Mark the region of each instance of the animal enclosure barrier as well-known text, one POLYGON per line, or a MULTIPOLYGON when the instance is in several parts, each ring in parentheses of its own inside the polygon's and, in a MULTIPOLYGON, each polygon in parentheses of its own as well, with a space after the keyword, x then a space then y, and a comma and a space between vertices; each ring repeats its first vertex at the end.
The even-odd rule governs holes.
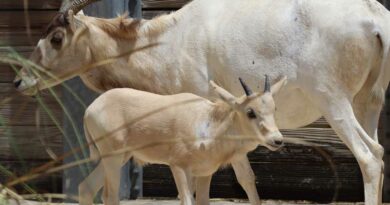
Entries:
MULTIPOLYGON (((283 134, 287 137, 294 138, 303 138, 319 144, 315 146, 288 145, 279 152, 271 152, 262 147, 249 155, 250 160, 258 181, 258 190, 263 198, 321 200, 325 201, 340 200, 363 201, 363 187, 360 171, 355 159, 350 152, 341 142, 326 122, 321 119, 315 123, 307 127, 295 130, 284 130, 283 134)), ((16 94, 12 83, 15 73, 12 67, 5 63, 0 63, 0 112, 1 116, 0 125, 0 160, 1 170, 5 169, 11 172, 0 171, 0 182, 7 181, 12 178, 12 173, 19 175, 25 174, 33 168, 43 164, 52 159, 48 154, 47 148, 57 155, 62 155, 65 141, 58 125, 63 123, 64 114, 61 107, 56 98, 52 96, 50 92, 43 92, 42 101, 16 94), (44 110, 48 108, 53 112, 49 114, 44 110), (36 125, 39 118, 39 126, 36 125)), ((57 12, 61 2, 60 0, 29 0, 28 10, 24 11, 23 0, 0 0, 0 56, 9 55, 9 46, 24 56, 28 56, 35 45, 47 24, 57 12)), ((153 165, 144 168, 144 197, 176 197, 177 195, 173 179, 168 167, 164 166, 153 165)), ((245 194, 236 180, 233 171, 229 168, 220 170, 213 178, 210 197, 246 198, 245 194)), ((143 0, 143 17, 148 18, 178 9, 185 4, 188 0, 143 0)), ((38 193, 55 192, 62 192, 62 173, 58 173, 42 177, 28 183, 38 193)), ((380 128, 381 143, 389 150, 390 144, 390 108, 389 104, 390 98, 388 93, 387 103, 382 116, 380 128)), ((390 196, 390 180, 385 178, 385 196, 390 196)), ((385 164, 390 165, 389 151, 386 151, 385 164)), ((31 193, 22 186, 17 186, 21 193, 31 193)), ((55 89, 61 99, 61 88, 55 89)), ((390 172, 387 165, 386 176, 390 178, 390 172)))

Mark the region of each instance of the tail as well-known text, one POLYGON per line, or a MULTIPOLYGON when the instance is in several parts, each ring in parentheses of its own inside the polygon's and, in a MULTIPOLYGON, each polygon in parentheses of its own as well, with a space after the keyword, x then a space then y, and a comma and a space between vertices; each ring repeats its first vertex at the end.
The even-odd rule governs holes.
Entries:
POLYGON ((379 40, 382 47, 382 59, 379 72, 377 77, 373 85, 371 95, 372 93, 372 101, 376 102, 377 103, 384 104, 385 100, 385 93, 390 80, 390 72, 389 59, 390 37, 390 33, 386 32, 382 31, 378 32, 376 32, 377 37, 379 40))
POLYGON ((88 129, 88 127, 86 123, 86 121, 84 118, 84 131, 86 139, 86 140, 88 144, 89 149, 90 157, 92 160, 98 160, 100 158, 99 153, 92 138, 91 137, 90 133, 88 129))

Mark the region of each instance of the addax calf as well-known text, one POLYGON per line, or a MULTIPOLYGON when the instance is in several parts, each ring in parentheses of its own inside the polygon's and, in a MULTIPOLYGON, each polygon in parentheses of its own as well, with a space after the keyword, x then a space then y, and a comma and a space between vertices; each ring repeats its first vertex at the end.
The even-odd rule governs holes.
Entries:
POLYGON ((273 97, 287 81, 285 77, 271 87, 269 81, 266 80, 264 93, 253 93, 247 85, 240 79, 246 95, 237 98, 224 89, 211 82, 211 86, 222 100, 213 102, 193 94, 186 93, 164 96, 127 88, 115 89, 108 91, 95 100, 88 108, 85 114, 84 123, 87 138, 90 145, 91 157, 102 157, 97 167, 79 186, 80 205, 92 205, 94 195, 104 184, 103 200, 105 204, 112 205, 119 204, 118 192, 120 180, 120 167, 132 157, 143 163, 152 163, 169 165, 173 174, 178 191, 181 197, 181 205, 188 205, 193 204, 191 178, 196 176, 196 189, 203 194, 197 195, 197 204, 209 204, 208 192, 212 175, 221 165, 232 164, 237 174, 239 182, 247 192, 249 198, 257 198, 257 193, 248 193, 248 190, 256 190, 253 172, 240 173, 240 170, 252 170, 234 166, 234 161, 241 160, 247 160, 246 154, 254 149, 260 144, 272 150, 278 149, 283 143, 283 138, 276 125, 274 118, 275 106, 273 97), (240 180, 240 176, 251 176, 249 180, 240 180))

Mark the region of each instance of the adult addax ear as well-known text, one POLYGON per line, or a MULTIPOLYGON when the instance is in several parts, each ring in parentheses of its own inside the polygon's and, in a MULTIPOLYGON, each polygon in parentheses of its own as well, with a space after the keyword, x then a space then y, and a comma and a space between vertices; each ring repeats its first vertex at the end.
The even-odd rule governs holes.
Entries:
MULTIPOLYGON (((88 27, 80 18, 80 16, 75 16, 72 10, 69 10, 67 19, 68 17, 69 26, 72 32, 73 32, 72 45, 77 44, 77 43, 82 36, 88 31, 88 27)), ((79 14, 83 15, 81 10, 79 13, 79 14)))
POLYGON ((236 104, 236 98, 230 93, 221 87, 218 86, 215 82, 211 80, 210 82, 210 86, 212 87, 214 91, 221 99, 227 103, 232 106, 236 104))
MULTIPOLYGON (((80 18, 75 15, 74 14, 72 10, 69 10, 67 14, 67 18, 69 23, 70 29, 71 27, 72 32, 76 32, 77 29, 81 27, 86 27, 85 23, 79 19, 80 18)), ((79 12, 82 14, 82 11, 79 12)))
POLYGON ((283 76, 279 81, 272 85, 270 90, 272 94, 273 95, 277 94, 283 86, 284 87, 287 83, 287 77, 285 76, 283 76))

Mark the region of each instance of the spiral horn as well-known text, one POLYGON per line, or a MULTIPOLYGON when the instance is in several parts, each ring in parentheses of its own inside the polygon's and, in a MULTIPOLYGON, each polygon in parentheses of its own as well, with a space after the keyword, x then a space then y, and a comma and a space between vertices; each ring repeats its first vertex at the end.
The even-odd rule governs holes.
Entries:
POLYGON ((81 10, 88 5, 98 1, 101 1, 99 0, 64 0, 61 6, 60 11, 61 12, 66 14, 69 10, 72 10, 74 14, 76 14, 81 10))

